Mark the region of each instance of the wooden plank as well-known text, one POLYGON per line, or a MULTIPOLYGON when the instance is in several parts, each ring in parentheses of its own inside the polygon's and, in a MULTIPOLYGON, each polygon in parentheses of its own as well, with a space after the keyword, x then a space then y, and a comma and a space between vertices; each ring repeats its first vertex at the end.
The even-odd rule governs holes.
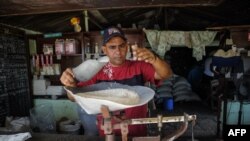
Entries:
POLYGON ((245 30, 243 29, 247 30, 250 29, 250 25, 234 25, 230 26, 224 26, 210 27, 205 28, 208 30, 215 30, 230 29, 236 29, 245 30))
POLYGON ((55 134, 49 133, 51 134, 47 133, 32 133, 32 138, 28 139, 28 141, 104 141, 104 139, 100 137, 90 136, 79 135, 67 134, 55 134))
POLYGON ((99 0, 94 0, 88 1, 90 0, 72 1, 58 0, 54 1, 48 0, 37 0, 30 2, 30 0, 17 1, 15 0, 9 0, 7 1, 0 1, 0 16, 19 15, 35 14, 48 13, 62 12, 71 11, 78 11, 96 9, 113 9, 130 8, 134 8, 157 7, 176 7, 199 6, 216 6, 222 2, 224 0, 188 0, 190 1, 184 0, 153 0, 155 1, 149 0, 130 0, 132 1, 124 0, 111 0, 107 1, 99 0))
POLYGON ((100 10, 89 10, 89 14, 90 12, 95 18, 99 20, 99 22, 103 24, 107 24, 108 22, 108 20, 104 17, 103 16, 99 11, 100 10))

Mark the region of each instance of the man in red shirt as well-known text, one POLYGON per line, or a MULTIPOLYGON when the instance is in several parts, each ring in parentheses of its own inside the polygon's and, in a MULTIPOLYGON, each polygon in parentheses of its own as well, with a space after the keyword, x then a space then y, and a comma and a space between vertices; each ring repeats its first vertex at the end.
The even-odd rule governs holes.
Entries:
MULTIPOLYGON (((128 49, 127 40, 124 35, 123 31, 119 28, 115 27, 110 27, 104 30, 103 40, 103 44, 102 49, 105 55, 107 55, 110 61, 91 79, 87 81, 83 82, 77 82, 75 81, 73 72, 71 68, 66 69, 63 73, 60 79, 62 83, 66 86, 76 87, 81 87, 101 82, 114 82, 128 85, 132 86, 139 85, 145 85, 146 82, 154 83, 158 80, 165 79, 169 78, 172 74, 171 66, 165 61, 156 56, 153 52, 145 48, 133 48, 133 54, 136 58, 136 60, 126 60, 126 57, 128 49)), ((96 135, 97 131, 96 124, 96 115, 88 115, 84 110, 79 108, 78 111, 79 115, 84 127, 85 135, 96 135)), ((134 118, 145 118, 147 115, 147 105, 143 105, 141 106, 125 109, 125 117, 129 119, 134 118)), ((137 125, 135 126, 129 126, 129 136, 146 136, 146 131, 145 126, 141 125, 137 125)), ((69 99, 73 99, 70 96, 69 99)))

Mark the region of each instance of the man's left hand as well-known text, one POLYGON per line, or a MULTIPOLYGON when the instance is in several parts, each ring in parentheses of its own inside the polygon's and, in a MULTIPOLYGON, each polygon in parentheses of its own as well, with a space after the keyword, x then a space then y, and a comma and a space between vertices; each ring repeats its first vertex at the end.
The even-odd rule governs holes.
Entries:
POLYGON ((157 58, 155 54, 149 50, 145 48, 138 48, 134 50, 133 51, 133 55, 135 56, 134 59, 136 60, 148 62, 148 63, 153 64, 156 60, 157 58))

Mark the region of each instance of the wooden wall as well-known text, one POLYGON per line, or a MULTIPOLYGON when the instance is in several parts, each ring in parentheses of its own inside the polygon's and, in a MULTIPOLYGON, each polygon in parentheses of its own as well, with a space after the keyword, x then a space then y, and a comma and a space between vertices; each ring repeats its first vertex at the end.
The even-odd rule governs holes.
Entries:
POLYGON ((232 30, 231 32, 231 36, 233 40, 234 44, 238 45, 236 46, 240 48, 250 47, 250 41, 248 41, 248 33, 250 33, 250 28, 248 32, 248 30, 232 30))

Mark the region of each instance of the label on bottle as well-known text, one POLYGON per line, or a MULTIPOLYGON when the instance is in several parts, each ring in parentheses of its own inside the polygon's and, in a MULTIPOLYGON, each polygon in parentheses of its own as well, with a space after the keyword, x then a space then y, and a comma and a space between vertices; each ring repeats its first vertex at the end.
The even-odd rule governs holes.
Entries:
POLYGON ((99 53, 99 47, 97 43, 95 45, 95 53, 99 53))

